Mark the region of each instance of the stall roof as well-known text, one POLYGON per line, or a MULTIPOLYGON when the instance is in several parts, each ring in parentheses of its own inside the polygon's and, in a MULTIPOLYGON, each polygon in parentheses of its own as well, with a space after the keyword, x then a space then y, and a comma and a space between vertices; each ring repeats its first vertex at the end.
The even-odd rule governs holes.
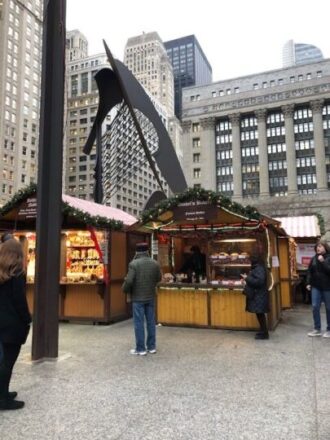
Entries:
POLYGON ((286 232, 290 236, 296 238, 318 237, 322 235, 321 234, 317 216, 313 215, 308 216, 283 217, 277 217, 276 219, 281 222, 281 226, 286 232))
POLYGON ((95 203, 87 200, 77 198, 63 194, 62 197, 63 202, 68 203, 71 207, 87 213, 93 216, 98 216, 107 218, 110 220, 115 220, 123 222, 123 224, 129 226, 136 223, 137 219, 133 216, 119 209, 112 207, 95 203))
MULTIPOLYGON (((89 224, 98 227, 108 227, 115 230, 120 230, 123 226, 128 227, 137 222, 137 218, 119 209, 99 204, 74 197, 68 195, 62 194, 62 212, 73 221, 77 223, 89 224)), ((36 193, 37 187, 35 182, 17 192, 0 210, 0 220, 2 228, 11 228, 10 222, 15 222, 15 228, 18 223, 22 223, 26 222, 31 223, 35 222, 37 211, 36 193)))

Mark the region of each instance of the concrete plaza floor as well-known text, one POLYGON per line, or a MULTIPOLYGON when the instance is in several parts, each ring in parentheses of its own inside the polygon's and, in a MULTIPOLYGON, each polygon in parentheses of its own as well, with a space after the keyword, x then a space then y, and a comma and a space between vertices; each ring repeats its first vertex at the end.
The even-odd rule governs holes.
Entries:
POLYGON ((330 340, 323 338, 308 338, 307 333, 311 328, 312 319, 310 306, 301 306, 283 313, 283 319, 268 341, 255 341, 251 332, 167 327, 157 327, 158 353, 144 357, 130 355, 128 350, 134 346, 131 320, 108 326, 61 324, 59 361, 33 364, 29 361, 31 335, 23 349, 14 372, 12 387, 26 403, 24 410, 0 412, 0 440, 56 440, 92 440, 96 439, 127 440, 175 440, 179 439, 216 440, 330 440, 330 340))

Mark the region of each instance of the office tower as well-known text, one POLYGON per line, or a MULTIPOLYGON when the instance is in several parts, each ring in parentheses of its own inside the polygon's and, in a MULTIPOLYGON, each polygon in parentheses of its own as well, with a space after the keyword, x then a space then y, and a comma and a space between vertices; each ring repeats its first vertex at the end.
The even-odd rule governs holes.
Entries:
POLYGON ((323 55, 320 49, 315 46, 310 44, 296 43, 295 44, 293 40, 289 40, 283 47, 282 57, 283 61, 283 67, 287 67, 304 64, 312 63, 320 61, 324 59, 323 55))
MULTIPOLYGON (((108 130, 103 138, 103 156, 102 160, 103 166, 103 182, 104 198, 103 203, 123 210, 137 217, 141 214, 149 198, 155 191, 160 190, 159 185, 148 162, 130 113, 127 106, 122 106, 114 117, 108 130)), ((158 136, 151 122, 139 111, 135 110, 139 123, 141 127, 149 150, 151 154, 155 153, 158 147, 158 136)), ((168 196, 168 186, 162 177, 155 162, 164 191, 168 196)), ((166 116, 164 109, 158 104, 156 108, 163 121, 166 116)))
POLYGON ((203 51, 197 39, 194 35, 191 35, 165 42, 164 45, 173 68, 174 80, 175 106, 175 113, 177 118, 181 119, 182 103, 182 89, 187 86, 202 85, 212 83, 212 68, 203 51))
POLYGON ((322 213, 326 226, 330 230, 330 59, 323 61, 221 81, 206 85, 187 88, 183 90, 183 114, 182 118, 184 157, 184 171, 189 186, 201 187, 218 191, 241 203, 256 206, 262 212, 271 216, 300 215, 322 213))
POLYGON ((96 154, 95 148, 93 148, 91 155, 87 156, 83 153, 83 149, 93 124, 98 107, 98 103, 99 99, 98 90, 94 77, 97 71, 103 67, 110 67, 105 54, 101 54, 88 56, 88 44, 86 39, 81 32, 75 30, 67 33, 67 60, 66 79, 66 87, 67 91, 66 100, 66 117, 64 158, 65 166, 65 192, 70 195, 85 199, 93 200, 94 178, 94 173, 96 154))
POLYGON ((41 85, 42 34, 43 22, 42 10, 43 6, 43 0, 31 0, 23 2, 16 0, 0 1, 0 103, 1 107, 0 116, 0 173, 1 177, 0 196, 0 205, 4 204, 19 189, 36 180, 37 174, 37 163, 39 132, 39 116, 41 85))
POLYGON ((164 106, 169 117, 174 116, 174 106, 173 71, 171 64, 169 60, 164 46, 157 32, 145 33, 139 36, 129 38, 126 44, 124 55, 124 63, 131 71, 140 83, 149 93, 154 99, 164 106))

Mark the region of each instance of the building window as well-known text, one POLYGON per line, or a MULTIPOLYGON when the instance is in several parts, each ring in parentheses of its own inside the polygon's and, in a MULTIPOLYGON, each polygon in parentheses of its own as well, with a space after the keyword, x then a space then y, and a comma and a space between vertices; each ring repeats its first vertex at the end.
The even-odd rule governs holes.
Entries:
POLYGON ((194 138, 193 141, 193 148, 196 148, 201 146, 200 139, 201 138, 194 138))
POLYGON ((200 178, 201 176, 201 169, 199 168, 194 168, 193 171, 193 177, 196 178, 200 178))
POLYGON ((193 156, 193 162, 195 163, 199 163, 200 161, 200 153, 194 153, 193 156))

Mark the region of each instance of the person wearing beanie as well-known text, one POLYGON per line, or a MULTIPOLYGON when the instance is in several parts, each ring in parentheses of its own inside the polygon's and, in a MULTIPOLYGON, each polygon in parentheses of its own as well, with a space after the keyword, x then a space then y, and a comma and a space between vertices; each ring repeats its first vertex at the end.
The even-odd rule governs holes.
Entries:
POLYGON ((313 316, 314 326, 314 330, 308 333, 308 336, 313 337, 322 335, 321 328, 321 318, 320 313, 321 303, 324 302, 326 310, 327 327, 326 331, 323 335, 323 337, 330 338, 330 248, 327 242, 320 240, 315 246, 315 255, 311 260, 307 271, 306 286, 307 290, 311 291, 313 316))
POLYGON ((131 295, 134 327, 136 346, 129 352, 134 355, 146 355, 148 351, 151 355, 156 353, 156 333, 155 310, 155 300, 157 283, 161 280, 161 273, 159 264, 150 257, 148 243, 136 243, 136 252, 133 260, 129 263, 128 272, 123 283, 122 290, 127 294, 131 295), (147 336, 145 339, 145 322, 146 321, 147 336))

